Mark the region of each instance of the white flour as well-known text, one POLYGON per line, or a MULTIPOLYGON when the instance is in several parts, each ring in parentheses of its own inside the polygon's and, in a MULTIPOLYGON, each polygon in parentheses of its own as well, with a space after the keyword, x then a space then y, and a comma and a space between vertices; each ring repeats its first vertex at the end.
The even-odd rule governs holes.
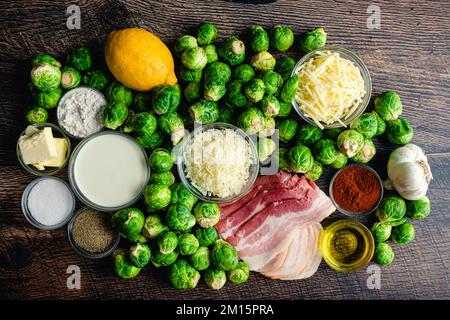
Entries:
POLYGON ((103 110, 106 104, 106 101, 102 94, 93 89, 85 87, 78 87, 67 92, 62 98, 59 107, 58 105, 57 115, 59 123, 69 134, 79 138, 83 138, 93 133, 100 131, 103 127, 102 120, 103 110))

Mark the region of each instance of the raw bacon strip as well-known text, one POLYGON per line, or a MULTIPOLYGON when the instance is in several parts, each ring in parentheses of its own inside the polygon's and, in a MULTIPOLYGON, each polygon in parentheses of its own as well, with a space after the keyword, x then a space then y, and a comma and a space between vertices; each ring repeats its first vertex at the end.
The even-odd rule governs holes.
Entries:
POLYGON ((294 232, 290 238, 292 238, 291 239, 289 243, 284 250, 281 251, 265 265, 261 268, 257 270, 254 270, 263 273, 268 272, 272 272, 277 270, 282 267, 285 261, 288 254, 290 245, 292 241, 296 240, 294 232))

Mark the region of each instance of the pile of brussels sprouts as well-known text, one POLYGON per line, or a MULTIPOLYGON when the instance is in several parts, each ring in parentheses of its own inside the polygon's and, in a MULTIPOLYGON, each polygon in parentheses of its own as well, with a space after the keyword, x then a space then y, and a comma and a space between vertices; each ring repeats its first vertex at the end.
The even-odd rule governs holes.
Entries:
POLYGON ((173 287, 180 289, 195 288, 202 274, 207 286, 213 289, 221 289, 227 281, 236 284, 240 284, 246 282, 249 276, 249 268, 244 262, 240 261, 236 249, 227 242, 220 239, 214 226, 220 221, 220 209, 217 204, 200 201, 181 183, 175 183, 175 178, 171 171, 173 164, 172 156, 167 150, 159 148, 150 153, 149 164, 152 170, 150 184, 144 189, 144 200, 147 216, 138 208, 130 208, 121 210, 115 213, 112 218, 112 225, 118 229, 122 237, 128 240, 132 245, 129 250, 119 249, 114 252, 113 256, 115 273, 122 278, 131 278, 137 276, 143 267, 151 263, 155 268, 168 267, 168 278, 173 287))

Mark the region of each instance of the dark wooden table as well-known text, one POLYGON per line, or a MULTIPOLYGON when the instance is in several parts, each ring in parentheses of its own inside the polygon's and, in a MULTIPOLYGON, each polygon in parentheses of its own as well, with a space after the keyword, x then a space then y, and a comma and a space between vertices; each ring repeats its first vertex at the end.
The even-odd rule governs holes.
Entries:
MULTIPOLYGON (((278 1, 272 4, 244 4, 219 1, 81 1, 81 30, 68 30, 66 26, 66 8, 72 1, 1 1, 0 44, 0 277, 0 298, 18 299, 53 298, 76 299, 80 298, 223 299, 450 299, 450 211, 449 207, 450 169, 450 32, 450 1, 377 1, 381 11, 381 29, 367 28, 369 2, 357 0, 349 1, 278 1), (21 211, 20 198, 25 187, 34 177, 24 171, 17 162, 15 151, 16 138, 24 127, 23 111, 29 102, 29 95, 26 88, 30 57, 36 52, 47 52, 62 57, 70 48, 86 44, 101 49, 109 30, 138 25, 152 31, 168 44, 172 44, 176 37, 194 30, 198 23, 205 20, 216 22, 222 38, 230 34, 243 33, 250 24, 257 23, 268 27, 281 23, 289 24, 298 33, 322 25, 328 33, 329 44, 354 50, 362 56, 371 73, 374 94, 393 89, 400 93, 404 106, 404 115, 410 119, 415 129, 414 143, 420 145, 428 155, 434 177, 428 194, 432 204, 432 214, 427 220, 416 224, 416 240, 409 246, 402 248, 395 247, 396 259, 392 265, 381 269, 381 289, 367 288, 368 269, 349 274, 335 272, 323 263, 315 275, 307 280, 286 282, 270 280, 253 273, 249 282, 240 286, 229 285, 217 292, 208 289, 202 284, 195 290, 182 292, 172 289, 164 278, 163 272, 148 268, 137 278, 127 281, 117 279, 113 273, 110 259, 95 261, 83 259, 70 249, 64 229, 51 232, 38 231, 28 224, 21 211), (81 290, 69 290, 66 286, 68 265, 78 265, 81 270, 81 290)), ((393 147, 380 140, 377 158, 373 165, 384 175, 387 156, 393 147)), ((318 182, 322 189, 327 191, 331 170, 318 182)), ((337 213, 333 219, 341 218, 337 213)))

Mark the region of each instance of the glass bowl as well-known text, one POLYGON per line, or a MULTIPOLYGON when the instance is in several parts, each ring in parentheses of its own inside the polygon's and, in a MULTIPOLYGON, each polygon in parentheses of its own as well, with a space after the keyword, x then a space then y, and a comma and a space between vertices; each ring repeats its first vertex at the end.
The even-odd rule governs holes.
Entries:
POLYGON ((178 173, 182 182, 190 191, 193 194, 198 198, 206 202, 222 204, 236 201, 245 195, 252 187, 259 173, 259 163, 257 150, 254 141, 244 132, 236 126, 226 123, 218 122, 206 125, 195 128, 191 134, 183 139, 175 157, 176 158, 178 173), (250 144, 252 163, 249 168, 249 177, 239 193, 228 197, 222 198, 209 195, 205 195, 201 192, 191 183, 189 178, 186 177, 185 154, 185 149, 190 142, 192 137, 199 133, 212 129, 228 129, 232 130, 245 139, 250 144))
MULTIPOLYGON (((328 47, 330 48, 323 48, 309 52, 298 61, 292 72, 292 76, 296 74, 300 66, 307 62, 311 58, 316 57, 318 53, 326 51, 339 53, 341 57, 353 62, 355 66, 359 68, 362 77, 364 81, 365 94, 362 98, 362 101, 353 114, 345 120, 341 119, 345 126, 349 125, 353 120, 358 118, 366 109, 370 101, 372 90, 372 81, 368 70, 362 59, 356 54, 346 49, 342 48, 328 47)), ((293 107, 303 120, 313 125, 317 126, 313 119, 305 115, 294 98, 292 102, 293 107)), ((325 129, 336 128, 342 127, 341 122, 336 122, 329 124, 321 123, 325 129)))
POLYGON ((46 122, 34 124, 30 125, 38 129, 42 129, 45 127, 52 127, 52 133, 55 138, 61 138, 65 139, 67 146, 67 151, 65 161, 61 167, 45 167, 45 170, 39 170, 33 166, 24 163, 20 150, 19 146, 19 142, 20 138, 25 134, 26 129, 22 132, 17 142, 16 147, 16 152, 18 160, 22 167, 28 172, 34 175, 39 176, 46 176, 53 175, 60 171, 67 163, 70 156, 71 148, 71 143, 69 138, 66 134, 61 128, 54 124, 46 122))

